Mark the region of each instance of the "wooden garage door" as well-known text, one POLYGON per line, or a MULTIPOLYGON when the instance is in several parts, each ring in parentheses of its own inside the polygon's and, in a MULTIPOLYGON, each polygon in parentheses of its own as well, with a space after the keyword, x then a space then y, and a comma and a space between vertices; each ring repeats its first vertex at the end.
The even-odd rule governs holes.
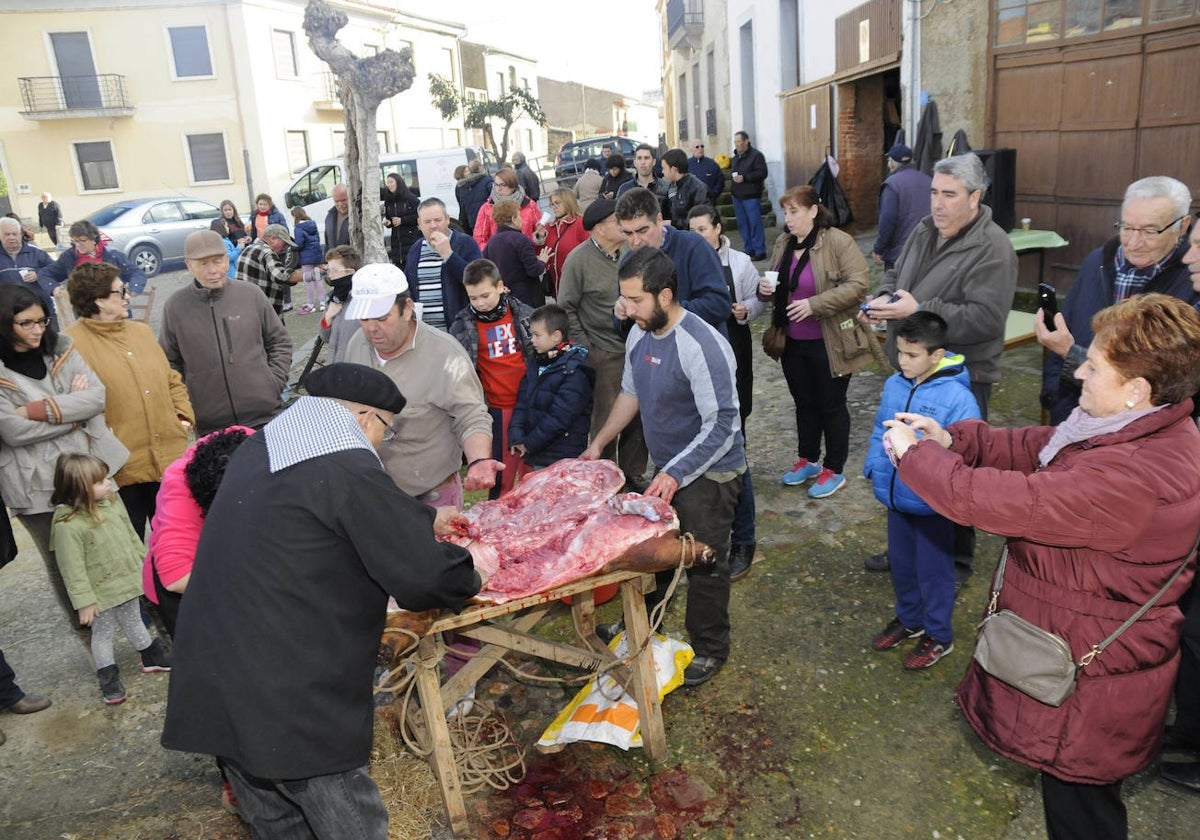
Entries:
POLYGON ((783 106, 786 184, 790 186, 807 183, 809 179, 824 160, 832 146, 831 103, 833 84, 822 84, 817 87, 784 95, 783 106))

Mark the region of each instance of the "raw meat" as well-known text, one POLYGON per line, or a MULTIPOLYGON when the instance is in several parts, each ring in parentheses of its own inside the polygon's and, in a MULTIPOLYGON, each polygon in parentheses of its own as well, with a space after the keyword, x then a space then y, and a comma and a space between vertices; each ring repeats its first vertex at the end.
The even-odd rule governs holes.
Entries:
MULTIPOLYGON (((501 603, 591 576, 634 546, 678 530, 678 521, 672 508, 660 499, 636 494, 616 494, 625 481, 621 471, 609 461, 564 460, 524 478, 515 491, 498 500, 480 503, 465 514, 470 524, 467 535, 447 538, 469 549, 478 567, 489 574, 489 581, 479 599, 501 603)), ((679 556, 678 541, 673 539, 674 547, 658 545, 643 554, 654 557, 679 556)))

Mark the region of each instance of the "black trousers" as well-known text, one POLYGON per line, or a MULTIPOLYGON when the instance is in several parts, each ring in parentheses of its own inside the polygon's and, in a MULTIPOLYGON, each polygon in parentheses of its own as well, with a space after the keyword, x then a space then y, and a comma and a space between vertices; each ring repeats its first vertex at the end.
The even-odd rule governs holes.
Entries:
POLYGON ((825 446, 824 466, 839 475, 843 472, 849 453, 850 417, 846 402, 850 376, 833 377, 830 372, 828 356, 823 339, 797 340, 788 338, 781 361, 787 384, 794 402, 798 441, 797 455, 811 462, 820 462, 821 442, 823 437, 825 446))
MULTIPOLYGON (((730 593, 729 560, 730 536, 735 507, 742 487, 741 475, 721 483, 702 476, 676 492, 672 504, 680 521, 680 533, 692 532, 697 541, 711 546, 716 558, 713 564, 696 566, 686 572, 688 581, 685 625, 696 656, 708 656, 722 662, 728 658, 731 642, 728 606, 730 593)), ((647 596, 647 607, 651 608, 661 601, 674 574, 673 570, 656 574, 658 589, 647 596)))
POLYGON ((146 528, 156 510, 156 497, 160 486, 160 482, 143 482, 145 483, 132 484, 119 488, 118 492, 125 506, 132 524, 139 537, 144 541, 146 528))
POLYGON ((1185 619, 1182 632, 1180 665, 1174 692, 1176 713, 1173 730, 1181 739, 1200 744, 1200 575, 1194 579, 1183 606, 1185 619))
POLYGON ((1122 781, 1106 785, 1095 785, 1066 782, 1043 772, 1041 776, 1044 808, 1048 840, 1128 840, 1128 826, 1126 810, 1121 798, 1122 781))

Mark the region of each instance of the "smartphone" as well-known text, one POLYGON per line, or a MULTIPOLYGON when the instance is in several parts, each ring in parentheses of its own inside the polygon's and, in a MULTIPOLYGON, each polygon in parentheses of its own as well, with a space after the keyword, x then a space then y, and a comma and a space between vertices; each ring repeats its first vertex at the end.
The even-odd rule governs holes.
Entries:
MULTIPOLYGON (((860 304, 860 308, 863 312, 867 312, 871 310, 870 302, 865 302, 860 304)), ((891 296, 887 302, 892 303, 897 302, 900 298, 899 294, 897 293, 891 296)))
POLYGON ((1054 316, 1058 311, 1057 299, 1055 288, 1051 285, 1043 282, 1038 284, 1038 302, 1043 314, 1043 322, 1047 329, 1052 331, 1055 330, 1054 316))

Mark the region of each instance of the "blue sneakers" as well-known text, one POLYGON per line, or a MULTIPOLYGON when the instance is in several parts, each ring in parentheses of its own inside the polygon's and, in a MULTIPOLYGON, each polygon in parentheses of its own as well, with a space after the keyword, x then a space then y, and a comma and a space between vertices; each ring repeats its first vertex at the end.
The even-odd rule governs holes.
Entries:
POLYGON ((809 489, 807 494, 812 498, 825 498, 830 496, 846 485, 846 477, 842 474, 838 474, 827 468, 822 468, 818 474, 817 479, 809 489))
POLYGON ((819 465, 802 458, 796 462, 791 471, 785 472, 782 477, 782 483, 786 485, 793 486, 801 484, 820 473, 821 469, 819 465))

